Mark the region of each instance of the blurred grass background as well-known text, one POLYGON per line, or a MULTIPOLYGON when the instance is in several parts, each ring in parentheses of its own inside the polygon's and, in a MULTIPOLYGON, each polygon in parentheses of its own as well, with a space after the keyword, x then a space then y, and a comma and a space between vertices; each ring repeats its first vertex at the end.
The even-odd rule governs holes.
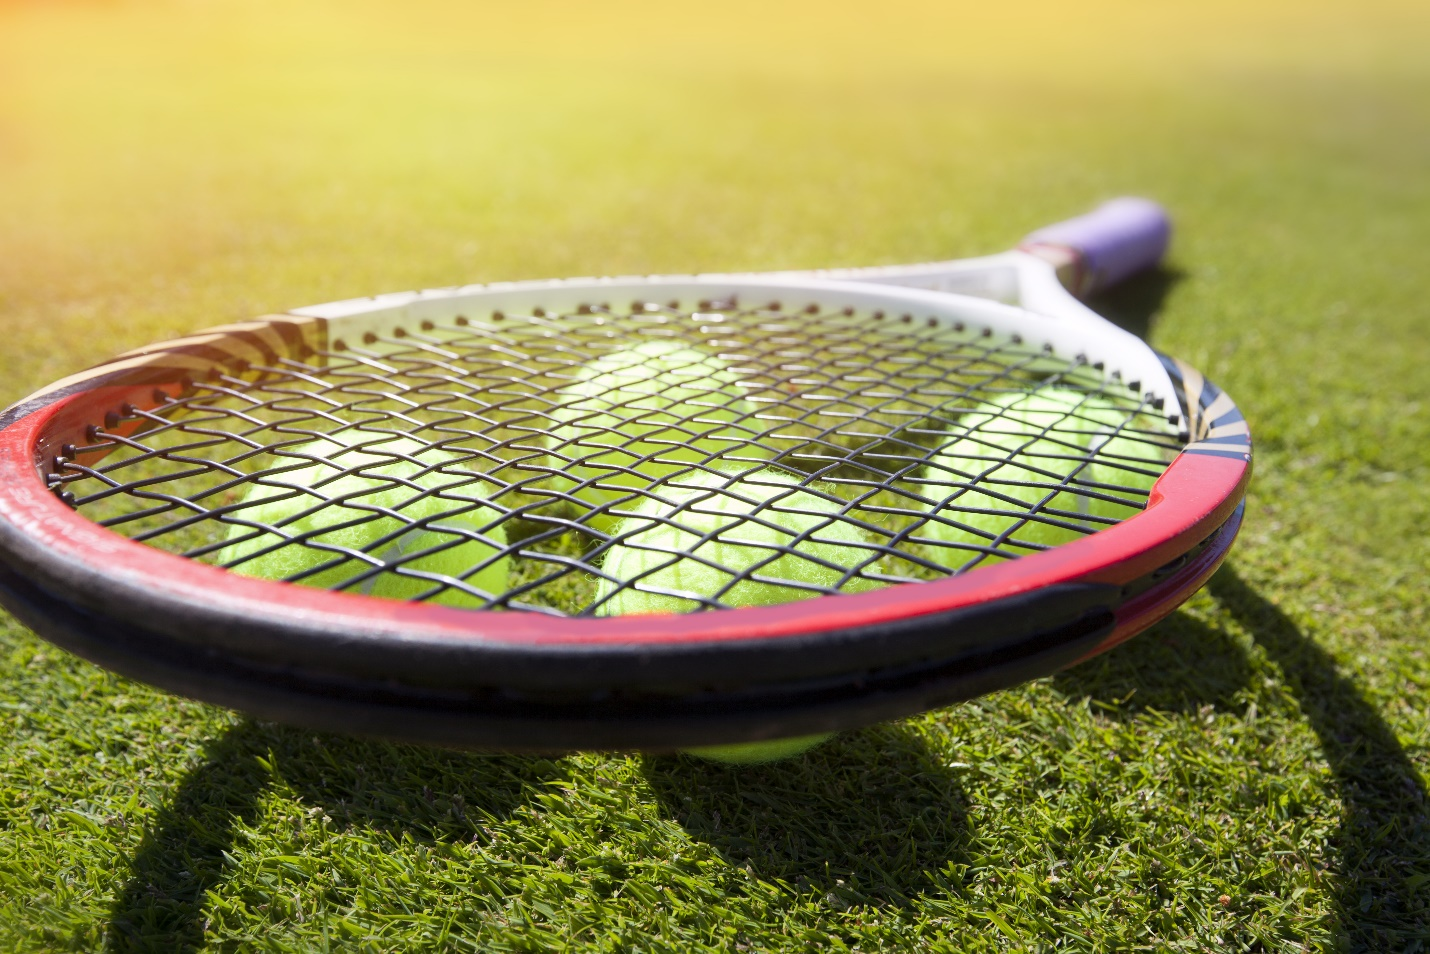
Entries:
POLYGON ((926 3, 519 4, 292 0, 0 0, 0 369, 6 401, 117 351, 198 327, 323 301, 415 287, 547 276, 859 265, 961 256, 1006 248, 1031 228, 1129 192, 1163 200, 1179 226, 1168 270, 1100 303, 1228 388, 1252 420, 1258 470, 1242 540, 1228 568, 1182 612, 1125 648, 1056 678, 902 724, 854 734, 786 766, 732 771, 682 759, 587 755, 558 759, 486 758, 312 736, 173 699, 72 660, 7 620, 0 650, 0 948, 7 949, 745 949, 1421 949, 1430 938, 1430 831, 1426 819, 1430 478, 1430 268, 1430 12, 1422 2, 926 3))

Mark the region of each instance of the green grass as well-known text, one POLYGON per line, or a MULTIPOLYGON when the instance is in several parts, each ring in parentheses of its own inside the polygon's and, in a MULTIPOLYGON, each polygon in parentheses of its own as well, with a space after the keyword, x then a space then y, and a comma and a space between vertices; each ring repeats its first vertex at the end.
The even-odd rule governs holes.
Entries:
POLYGON ((1162 198, 1180 227, 1169 267, 1099 304, 1224 385, 1249 415, 1257 442, 1257 477, 1233 560, 1184 610, 1129 645, 1059 676, 922 717, 849 735, 785 765, 732 770, 683 758, 588 754, 557 758, 492 757, 377 744, 258 723, 107 675, 5 622, 0 654, 0 950, 1040 950, 1418 950, 1430 946, 1429 667, 1430 491, 1429 297, 1430 21, 1420 4, 1050 4, 1018 14, 907 2, 883 6, 721 4, 719 14, 537 3, 510 13, 443 3, 0 3, 0 366, 6 399, 152 338, 298 305, 402 288, 538 276, 861 264, 964 255, 1006 247, 1029 228, 1124 191, 1162 198))

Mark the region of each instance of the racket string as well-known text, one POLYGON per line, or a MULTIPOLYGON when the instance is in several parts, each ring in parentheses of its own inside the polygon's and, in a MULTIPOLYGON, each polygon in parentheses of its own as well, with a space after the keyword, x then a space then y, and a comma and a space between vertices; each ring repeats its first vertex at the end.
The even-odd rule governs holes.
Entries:
POLYGON ((599 612, 598 588, 683 596, 694 607, 716 607, 745 583, 819 592, 947 575, 1048 547, 1040 534, 1086 535, 1142 508, 1151 482, 1180 446, 1152 405, 1103 380, 1088 362, 945 323, 825 312, 797 313, 712 302, 695 312, 644 302, 629 316, 606 308, 425 323, 421 331, 335 342, 327 349, 201 380, 176 399, 92 428, 93 439, 61 464, 52 481, 82 513, 137 540, 234 569, 292 547, 317 551, 293 582, 352 567, 338 588, 358 591, 385 574, 429 585, 411 599, 460 593, 488 607, 572 614, 599 612), (688 352, 671 363, 637 362, 604 393, 583 392, 602 362, 652 343, 688 352), (710 594, 678 591, 661 582, 661 568, 684 560, 721 577, 710 594), (741 511, 713 523, 690 502, 713 485, 741 511), (1058 412, 1020 410, 1019 400, 1049 388, 1077 396, 1058 412), (623 549, 649 553, 642 573, 617 578, 607 558, 623 549), (481 546, 471 566, 431 568, 434 552, 481 546), (768 473, 793 475, 789 492, 761 494, 745 490, 768 473), (829 571, 818 583, 779 575, 792 559, 829 571), (391 548, 414 530, 441 538, 413 556, 391 548), (501 591, 488 591, 476 581, 499 562, 509 569, 501 591), (339 531, 366 525, 373 531, 359 546, 333 541, 339 531), (324 496, 323 487, 357 480, 359 492, 324 496), (221 559, 254 540, 263 544, 237 562, 221 559), (348 452, 377 458, 345 469, 348 452), (286 501, 290 509, 275 519, 265 510, 286 501), (474 529, 451 520, 481 514, 474 529), (718 553, 735 553, 739 565, 720 563, 718 553))

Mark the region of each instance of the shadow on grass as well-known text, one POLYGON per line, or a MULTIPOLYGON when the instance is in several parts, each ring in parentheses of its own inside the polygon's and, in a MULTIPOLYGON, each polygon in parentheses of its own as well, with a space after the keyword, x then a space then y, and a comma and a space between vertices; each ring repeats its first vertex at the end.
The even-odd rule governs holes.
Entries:
POLYGON ((256 758, 269 748, 247 722, 228 731, 206 746, 203 763, 188 774, 167 805, 158 811, 131 862, 131 875, 111 910, 106 938, 111 951, 193 950, 202 942, 203 928, 200 920, 205 892, 222 880, 236 825, 253 823, 258 797, 269 777, 256 758))
POLYGON ((1120 327, 1145 340, 1149 338, 1155 318, 1171 290, 1187 276, 1181 270, 1160 266, 1136 274, 1108 290, 1099 292, 1086 300, 1088 306, 1120 327))
MULTIPOLYGON (((1343 809, 1335 856, 1336 914, 1342 945, 1351 950, 1404 950, 1414 941, 1430 940, 1430 833, 1425 786, 1391 728, 1350 678, 1340 672, 1333 658, 1226 565, 1210 582, 1210 589, 1225 610, 1247 630, 1281 672, 1317 738, 1343 809)), ((1253 668, 1235 642, 1225 633, 1177 613, 1149 633, 1107 655, 1054 677, 1055 687, 1068 696, 1088 696, 1112 718, 1128 717, 1140 709, 1191 711, 1209 703, 1224 711, 1236 709, 1236 692, 1248 683, 1253 668)))
MULTIPOLYGON (((470 834, 481 812, 502 818, 526 803, 530 790, 565 771, 554 760, 483 757, 340 738, 245 722, 214 740, 153 821, 131 862, 130 877, 112 907, 107 937, 109 951, 192 951, 203 943, 206 894, 227 879, 239 829, 257 823, 263 791, 277 780, 340 822, 404 832, 419 840, 470 834)), ((847 904, 905 904, 925 891, 960 892, 959 875, 971 836, 965 796, 955 776, 910 726, 891 725, 852 734, 790 762, 751 768, 728 767, 684 757, 647 757, 642 770, 663 811, 695 838, 765 880, 832 895, 847 904)), ((1401 951, 1430 934, 1430 827, 1425 786, 1390 727, 1330 656, 1227 566, 1209 585, 1213 594, 1277 665, 1321 745, 1343 812, 1335 857, 1336 917, 1344 948, 1401 951)), ((1111 715, 1146 708, 1185 712, 1209 704, 1233 710, 1254 669, 1231 636, 1184 616, 1175 616, 1141 639, 1055 678, 1060 691, 1104 702, 1111 715)))
POLYGON ((355 824, 405 833, 417 840, 472 836, 483 814, 504 817, 525 803, 527 789, 562 772, 557 762, 538 758, 487 757, 330 736, 245 720, 210 742, 202 760, 181 782, 166 806, 157 812, 130 863, 130 876, 110 910, 106 950, 185 952, 198 949, 204 942, 206 894, 229 877, 235 843, 241 828, 257 823, 262 795, 271 784, 282 783, 310 805, 322 807, 338 824, 355 824))
MULTIPOLYGON (((564 772, 559 762, 538 758, 489 757, 314 734, 296 729, 244 721, 213 740, 152 821, 130 864, 129 878, 111 907, 106 939, 109 952, 192 951, 204 945, 207 894, 230 877, 242 829, 258 824, 265 790, 281 784, 307 804, 322 808, 335 822, 404 833, 418 840, 471 837, 483 816, 505 817, 527 802, 528 792, 564 772)), ((937 885, 947 891, 956 877, 939 873, 960 856, 967 837, 966 804, 953 774, 905 727, 883 726, 839 740, 806 757, 772 766, 736 769, 687 758, 648 757, 643 769, 659 801, 695 837, 711 844, 735 864, 750 865, 760 876, 831 894, 848 904, 900 901, 937 885)))
POLYGON ((712 846, 730 863, 746 867, 763 880, 785 883, 797 891, 816 890, 846 904, 903 904, 927 890, 958 891, 959 878, 947 866, 961 865, 970 835, 965 796, 953 773, 909 727, 887 724, 842 737, 799 758, 763 766, 732 767, 688 757, 646 757, 643 774, 665 813, 679 822, 691 837, 712 846))
POLYGON ((1209 704, 1222 711, 1235 711, 1238 706, 1237 694, 1248 685, 1254 670, 1232 636, 1184 614, 1175 613, 1148 632, 1114 650, 1053 676, 1053 687, 1067 697, 1090 697, 1100 714, 1115 719, 1128 719, 1147 709, 1174 712, 1195 711, 1209 704))
POLYGON ((1350 678, 1339 672, 1334 660, 1287 617, 1226 567, 1211 580, 1210 589, 1226 610, 1246 628, 1278 667, 1295 695, 1329 765, 1343 808, 1336 869, 1340 886, 1337 904, 1342 935, 1351 949, 1405 950, 1413 940, 1430 940, 1430 824, 1427 820, 1427 789, 1391 728, 1350 678))

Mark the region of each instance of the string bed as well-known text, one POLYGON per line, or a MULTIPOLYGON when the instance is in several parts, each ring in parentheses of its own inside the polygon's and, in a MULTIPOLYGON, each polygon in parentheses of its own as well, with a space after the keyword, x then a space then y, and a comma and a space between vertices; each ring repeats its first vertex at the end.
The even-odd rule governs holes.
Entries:
POLYGON ((307 551, 288 581, 474 607, 571 615, 615 614, 632 593, 672 598, 689 610, 738 606, 742 583, 786 588, 786 598, 856 590, 968 572, 1107 527, 1145 507, 1149 487, 1183 443, 1166 414, 1119 381, 1105 378, 1094 356, 1063 356, 1031 339, 1001 338, 981 328, 922 316, 762 304, 635 302, 619 308, 586 306, 570 313, 475 314, 346 341, 338 331, 325 351, 201 379, 156 408, 95 422, 89 444, 75 448, 50 479, 54 489, 83 515, 129 538, 249 575, 272 554, 307 551), (682 560, 714 572, 719 583, 700 592, 673 586, 662 572, 682 560), (791 574, 789 557, 821 570, 791 574), (336 531, 366 527, 360 545, 336 531), (743 553, 738 563, 721 564, 719 553, 743 553))

